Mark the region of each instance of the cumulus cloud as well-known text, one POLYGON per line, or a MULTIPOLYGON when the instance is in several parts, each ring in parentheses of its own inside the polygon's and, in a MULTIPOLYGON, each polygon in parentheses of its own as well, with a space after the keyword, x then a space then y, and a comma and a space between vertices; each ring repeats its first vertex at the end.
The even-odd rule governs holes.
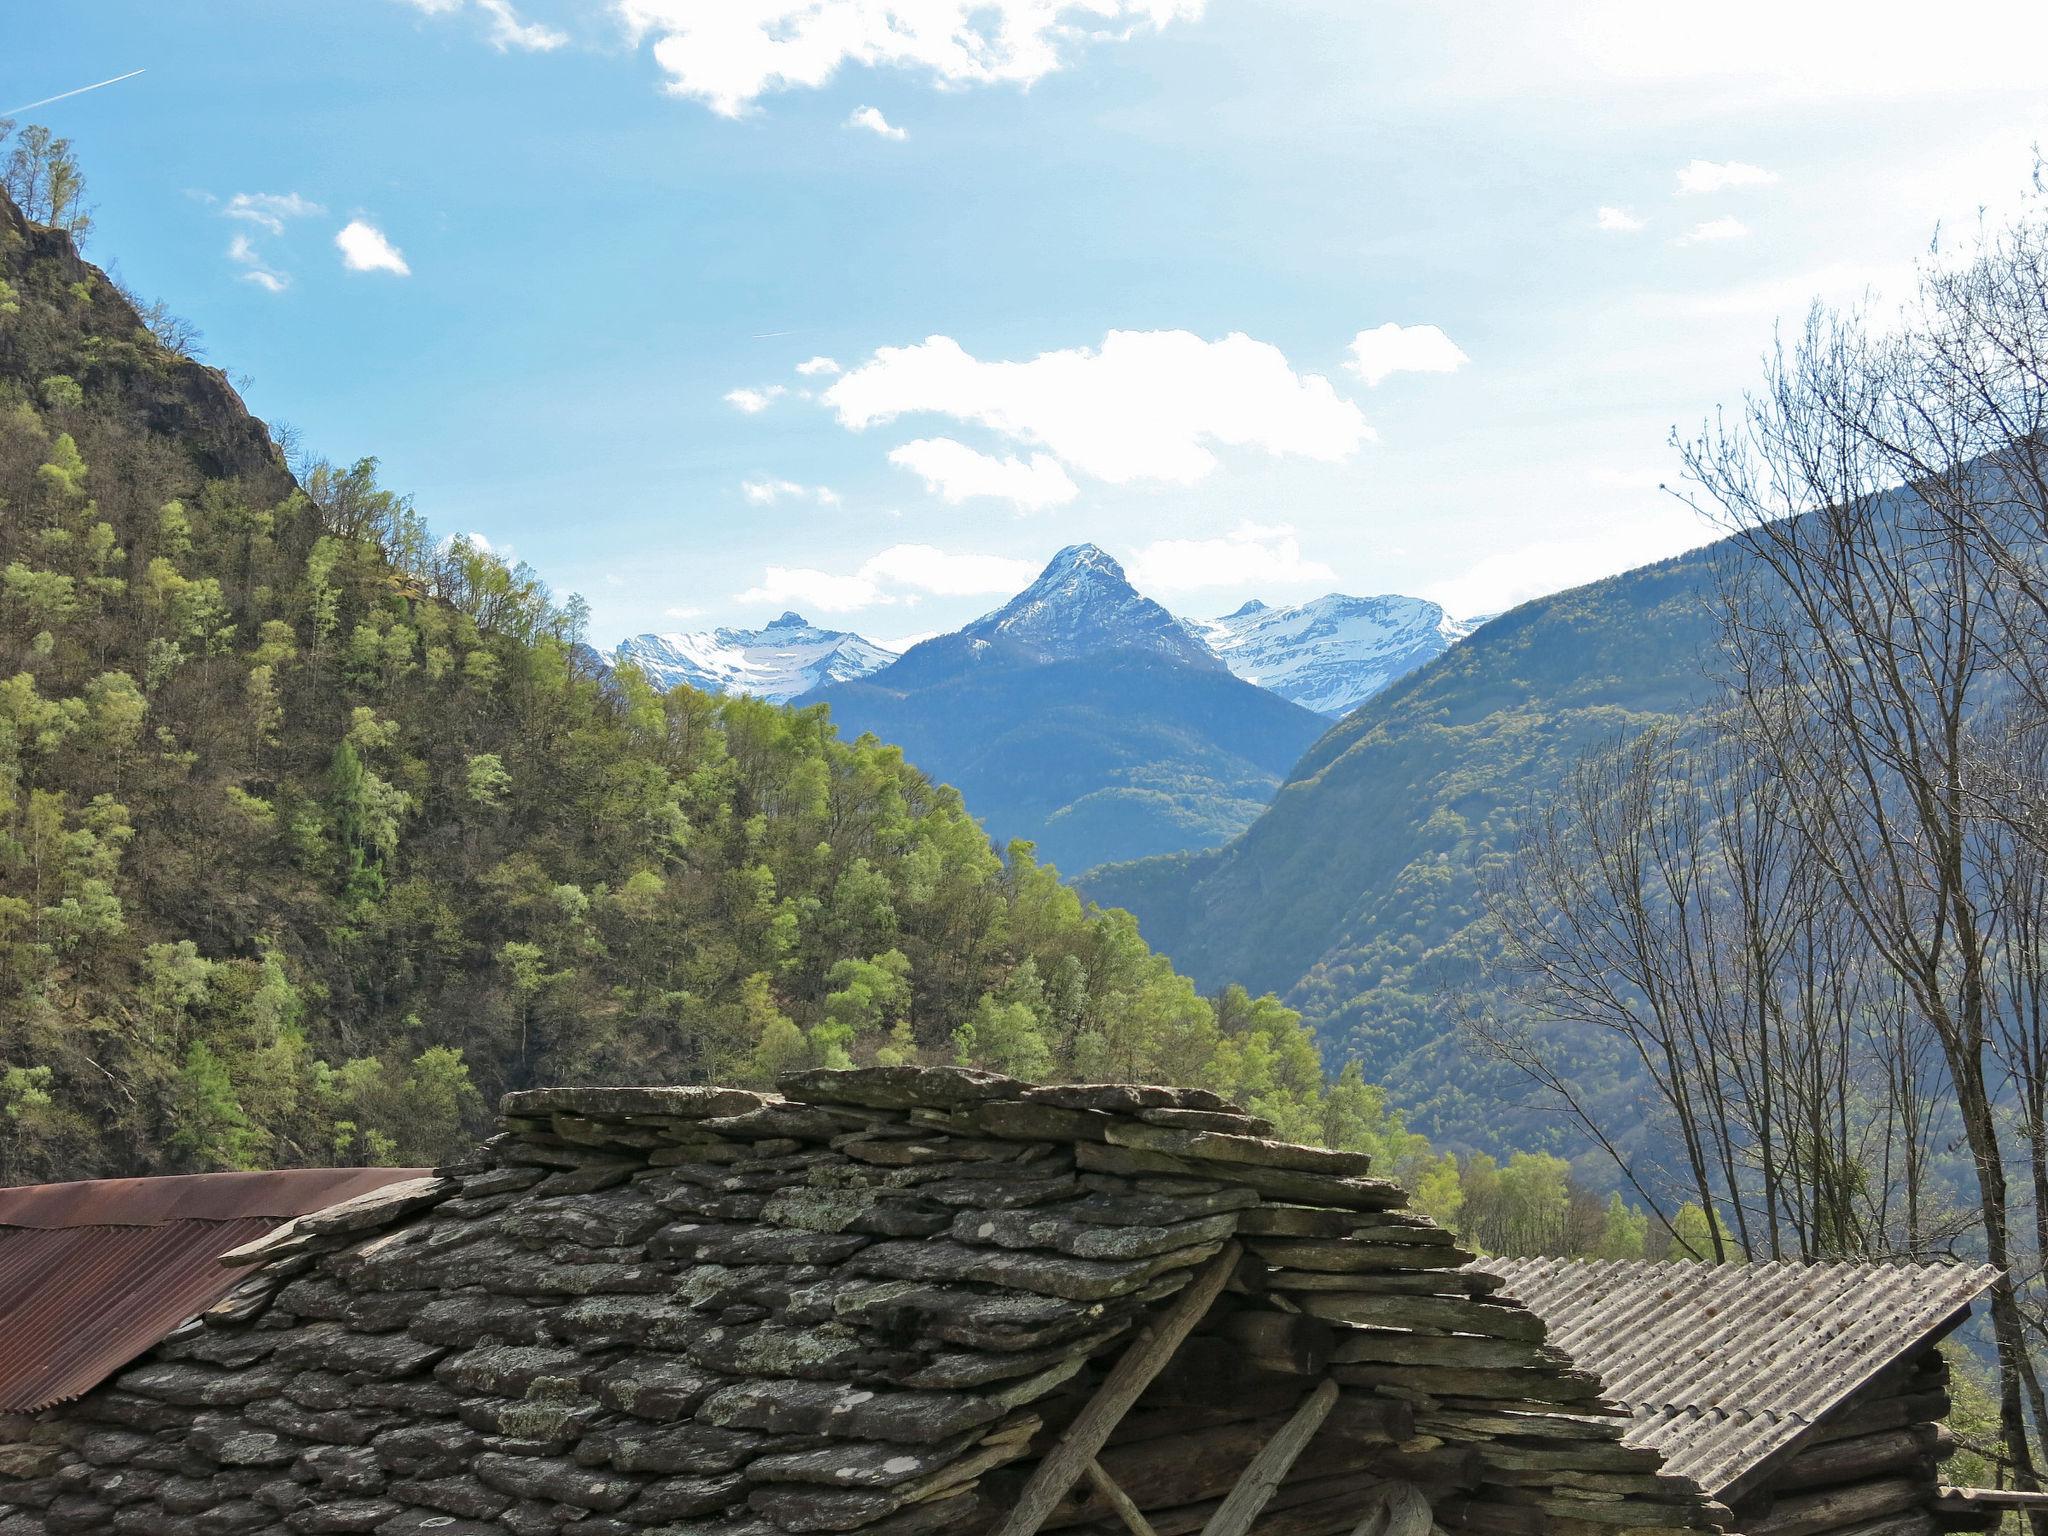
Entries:
POLYGON ((1625 209, 1613 206, 1602 206, 1597 210, 1596 225, 1602 231, 1621 233, 1634 233, 1642 231, 1646 226, 1646 221, 1625 209))
POLYGON ((952 552, 921 544, 898 544, 878 552, 852 571, 835 573, 811 568, 767 567, 759 584, 735 597, 735 601, 840 613, 875 607, 914 604, 926 595, 965 596, 1014 593, 1030 583, 1038 571, 1032 563, 998 556, 952 552))
POLYGON ((287 220, 321 214, 325 209, 294 192, 285 194, 263 193, 235 193, 222 208, 223 216, 252 223, 275 235, 282 235, 287 220))
POLYGON ((1684 194, 1710 194, 1734 188, 1772 184, 1779 180, 1777 174, 1757 166, 1739 161, 1713 162, 1695 159, 1677 171, 1678 191, 1684 194))
POLYGON ((1470 360, 1438 326, 1426 324, 1405 327, 1390 321, 1373 330, 1359 332, 1350 345, 1350 360, 1346 365, 1372 387, 1396 372, 1449 373, 1470 360))
POLYGON ((1023 510, 1037 510, 1070 502, 1078 496, 1078 488, 1060 464, 1047 453, 1034 453, 1028 461, 1012 456, 996 458, 948 438, 918 439, 890 451, 889 461, 914 472, 924 480, 927 489, 954 506, 975 497, 1009 500, 1023 510))
POLYGON ((335 236, 334 243, 341 252, 345 266, 352 271, 385 271, 400 276, 409 276, 411 270, 402 253, 377 227, 361 219, 348 222, 335 236))
POLYGON ((1223 587, 1267 586, 1333 581, 1336 573, 1326 564, 1305 558, 1293 528, 1285 525, 1266 526, 1246 521, 1221 538, 1157 540, 1136 552, 1126 564, 1131 581, 1143 591, 1158 593, 1184 592, 1223 587))
MULTIPOLYGON (((1099 347, 1046 352, 1022 362, 979 360, 945 335, 905 347, 886 347, 836 381, 822 396, 844 426, 857 431, 915 413, 937 414, 980 426, 1033 451, 1032 460, 1006 474, 1043 497, 1056 485, 1050 468, 1033 468, 1037 458, 1048 454, 1062 473, 1077 472, 1111 484, 1151 481, 1187 486, 1206 477, 1218 464, 1212 445, 1259 447, 1270 453, 1333 461, 1347 457, 1372 435, 1361 412, 1320 376, 1296 373, 1279 349, 1238 333, 1213 342, 1185 331, 1111 331, 1099 347)), ((987 477, 996 459, 973 465, 960 445, 935 449, 925 440, 912 467, 931 466, 987 477)))
POLYGON ((787 392, 784 386, 770 385, 762 388, 740 387, 730 390, 722 397, 726 403, 747 414, 757 414, 767 409, 772 402, 787 392))
MULTIPOLYGON (((487 41, 498 51, 548 52, 565 45, 570 39, 564 31, 542 24, 525 20, 508 0, 470 0, 476 10, 488 18, 487 41)), ((415 8, 429 15, 449 15, 465 9, 465 0, 408 0, 415 8)))
POLYGON ((822 86, 844 65, 909 68, 946 87, 1008 83, 1027 86, 1064 66, 1070 47, 1085 39, 1128 36, 1139 30, 1200 17, 1206 0, 722 0, 614 0, 614 8, 636 46, 650 40, 669 93, 701 101, 721 115, 738 116, 768 91, 822 86))
POLYGON ((795 372, 804 377, 827 376, 836 376, 843 371, 837 361, 827 356, 814 356, 796 366, 795 372))
POLYGON ((827 486, 809 486, 785 479, 756 479, 742 482, 741 489, 745 500, 753 505, 768 506, 786 500, 811 500, 822 506, 836 506, 841 502, 838 493, 827 486))
POLYGON ((1750 232, 1747 226, 1732 216, 1725 216, 1697 224, 1680 239, 1679 243, 1684 244, 1722 242, 1746 238, 1750 232))
POLYGON ((867 105, 856 109, 847 120, 847 126, 861 128, 884 138, 897 141, 907 140, 907 130, 891 124, 879 109, 867 105))

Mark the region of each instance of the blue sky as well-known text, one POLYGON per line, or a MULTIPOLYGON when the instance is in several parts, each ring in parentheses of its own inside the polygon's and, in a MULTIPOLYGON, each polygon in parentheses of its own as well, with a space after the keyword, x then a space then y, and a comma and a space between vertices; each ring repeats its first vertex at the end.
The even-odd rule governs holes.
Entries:
POLYGON ((1464 0, 629 0, 573 5, 557 0, 211 0, 204 8, 99 0, 12 9, 0 63, 0 110, 139 68, 142 75, 26 114, 74 138, 99 212, 90 254, 194 322, 258 411, 336 460, 371 454, 442 530, 475 532, 594 605, 593 638, 761 621, 788 607, 886 640, 952 626, 992 606, 1064 543, 1103 543, 1150 593, 1193 615, 1340 590, 1423 594, 1467 615, 1678 551, 1709 533, 1657 486, 1677 473, 1667 436, 1752 384, 1772 327, 1818 295, 1899 294, 1932 233, 2018 199, 2048 121, 2043 7, 1950 5, 1936 33, 1917 4, 1514 4, 1464 0))

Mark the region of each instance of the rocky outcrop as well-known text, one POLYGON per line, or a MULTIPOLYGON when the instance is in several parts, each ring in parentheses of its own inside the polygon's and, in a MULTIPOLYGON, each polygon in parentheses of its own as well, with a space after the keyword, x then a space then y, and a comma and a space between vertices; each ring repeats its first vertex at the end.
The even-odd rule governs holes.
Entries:
POLYGON ((256 498, 275 503, 296 488, 264 424, 252 417, 224 373, 159 344, 132 300, 105 273, 83 260, 67 232, 32 223, 4 193, 0 196, 0 377, 37 380, 74 370, 90 398, 110 415, 117 404, 133 411, 149 432, 180 442, 208 478, 245 479, 256 498), (81 333, 88 343, 81 362, 75 342, 81 333))
MULTIPOLYGON (((1255 1456, 1311 1395, 1323 1417, 1250 1530, 1262 1536, 1349 1532, 1371 1490, 1394 1479, 1429 1496, 1440 1526, 1484 1532, 1708 1529, 1715 1509, 1617 1438, 1625 1420, 1543 1344, 1535 1315, 1508 1301, 1357 1155, 1274 1141, 1266 1124, 1201 1091, 1122 1086, 1038 1086, 964 1069, 881 1069, 791 1076, 781 1097, 714 1088, 547 1089, 508 1096, 504 1131, 472 1162, 301 1218, 225 1258, 249 1273, 219 1304, 79 1402, 14 1426, 0 1454, 0 1536, 89 1531, 185 1536, 239 1531, 738 1536, 989 1531, 1117 1358, 1200 1271, 1223 1295, 1099 1451, 1098 1463, 1163 1536, 1200 1531, 1255 1456)), ((1085 1480, 1051 1509, 1046 1530, 1121 1530, 1102 1491, 1085 1480)))

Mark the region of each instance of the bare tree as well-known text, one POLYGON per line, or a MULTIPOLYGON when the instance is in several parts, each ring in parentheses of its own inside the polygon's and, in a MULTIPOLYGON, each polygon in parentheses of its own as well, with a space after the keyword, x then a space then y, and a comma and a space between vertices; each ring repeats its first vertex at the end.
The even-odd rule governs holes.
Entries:
POLYGON ((2011 666, 2007 563, 1989 554, 1984 528, 1957 509, 1974 506, 1984 467, 1978 462, 1905 462, 1898 449, 1907 423, 1950 422, 1924 390, 1952 387, 1924 369, 1913 333, 1878 333, 1859 316, 1816 311, 1794 348, 1774 351, 1763 390, 1750 397, 1738 421, 1717 423, 1681 448, 1704 507, 1731 531, 1755 580, 1728 593, 1726 637, 1737 689, 1780 779, 1803 846, 1937 1040, 1972 1163, 1984 1254, 2004 1275, 1991 1294, 2006 1451, 2021 1487, 2036 1487, 2029 1421, 2048 1419, 2018 1296, 2029 1266, 2016 1244, 1993 1050, 1999 1036, 1997 975, 2000 916, 1979 866, 1981 809, 1969 789, 1974 723, 2024 668, 2011 666))
MULTIPOLYGON (((1873 1009, 1886 990, 1831 889, 1803 848, 1785 803, 1789 787, 1730 715, 1714 715, 1686 731, 1658 726, 1582 758, 1485 890, 1513 1007, 1474 1013, 1468 1022, 1487 1050, 1521 1069, 1608 1152, 1661 1218, 1669 1195, 1730 1216, 1741 1253, 1807 1259, 1898 1250, 1893 1204, 1904 1182, 1908 1213, 1917 1212, 1928 1164, 1924 1058, 1873 1051, 1873 1009), (1558 1025, 1590 1025, 1621 1040, 1639 1069, 1681 1168, 1667 1179, 1576 1088, 1554 1042, 1558 1025)), ((1713 1259, 1733 1257, 1718 1225, 1708 1225, 1713 1259)))

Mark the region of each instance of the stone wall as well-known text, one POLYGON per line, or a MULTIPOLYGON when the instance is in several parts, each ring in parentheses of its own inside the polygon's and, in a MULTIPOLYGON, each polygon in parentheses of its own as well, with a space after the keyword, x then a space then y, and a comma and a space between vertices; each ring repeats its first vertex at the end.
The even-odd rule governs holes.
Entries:
MULTIPOLYGON (((1489 1295, 1496 1284, 1355 1155, 1274 1142, 1265 1124, 1200 1091, 1120 1086, 1037 1086, 961 1069, 876 1069, 792 1076, 780 1097, 724 1089, 558 1089, 509 1095, 503 1133, 468 1164, 303 1218, 228 1258, 250 1274, 222 1303, 83 1399, 13 1428, 0 1452, 0 1536, 96 1530, 177 1536, 246 1531, 436 1533, 440 1536, 785 1536, 986 1533, 1131 1339, 1219 1253, 1239 1254, 1220 1300, 1098 1457, 1163 1536, 1198 1533, 1256 1452, 1314 1389, 1336 1403, 1256 1523, 1252 1536, 1332 1536, 1353 1530, 1368 1492, 1394 1479, 1422 1490, 1442 1528, 1518 1536, 1706 1530, 1725 1512, 1618 1440, 1626 1420, 1550 1350, 1533 1313, 1489 1295)), ((1124 1530, 1086 1482, 1054 1508, 1047 1530, 1124 1530)))

